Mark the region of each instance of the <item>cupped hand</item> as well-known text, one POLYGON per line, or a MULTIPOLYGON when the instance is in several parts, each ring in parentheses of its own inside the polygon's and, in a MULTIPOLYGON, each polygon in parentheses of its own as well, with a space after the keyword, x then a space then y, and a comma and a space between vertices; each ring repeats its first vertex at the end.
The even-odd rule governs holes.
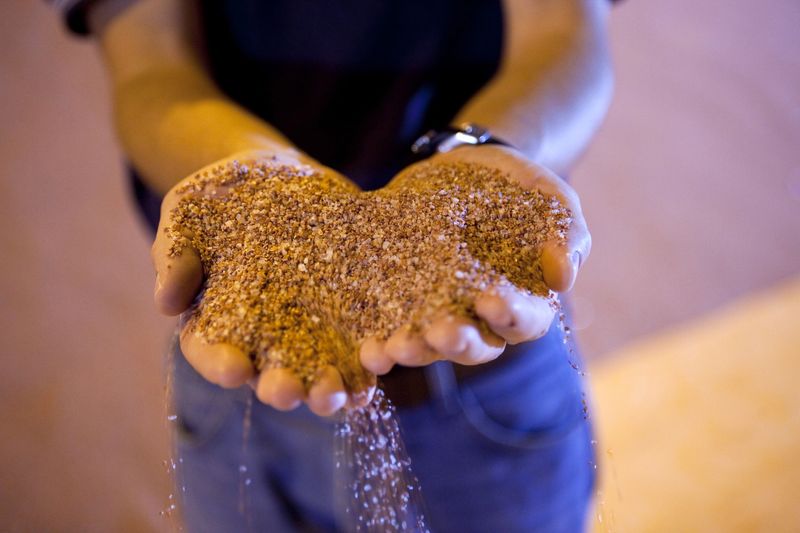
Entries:
MULTIPOLYGON (((321 416, 331 415, 347 404, 363 404, 369 397, 372 391, 347 392, 341 374, 333 365, 322 368, 308 391, 294 371, 284 368, 269 368, 258 374, 251 356, 238 347, 225 342, 209 343, 201 333, 184 324, 180 336, 180 346, 187 360, 199 374, 209 381, 225 388, 236 388, 248 383, 254 390, 259 400, 280 410, 291 410, 304 403, 315 413, 321 416)), ((173 211, 185 194, 223 195, 226 191, 214 190, 192 191, 191 183, 205 171, 236 161, 268 160, 280 165, 309 165, 316 171, 334 175, 350 186, 356 188, 347 178, 305 157, 292 154, 277 154, 258 151, 241 152, 214 163, 181 181, 168 192, 162 202, 160 222, 151 252, 156 274, 154 298, 156 307, 165 315, 176 316, 189 310, 203 286, 204 272, 199 253, 191 245, 191 235, 183 235, 182 249, 178 255, 170 253, 176 243, 168 230, 173 224, 173 211)))
MULTIPOLYGON (((481 364, 495 359, 503 352, 506 343, 515 344, 539 338, 547 332, 555 315, 555 309, 547 298, 507 286, 489 290, 477 296, 473 304, 475 314, 479 320, 458 316, 444 315, 421 330, 414 330, 407 326, 399 328, 388 339, 368 338, 361 344, 360 359, 365 368, 379 375, 385 374, 396 364, 407 366, 423 366, 442 359, 465 365, 481 364)), ((550 170, 531 161, 514 149, 496 145, 460 148, 428 159, 424 164, 472 163, 500 170, 525 189, 537 190, 546 195, 555 197, 570 212, 571 222, 565 240, 545 242, 540 259, 543 278, 549 289, 556 292, 564 292, 570 290, 582 265, 591 251, 591 239, 576 191, 550 170)), ((398 184, 414 174, 416 165, 412 165, 396 176, 391 183, 398 184)))

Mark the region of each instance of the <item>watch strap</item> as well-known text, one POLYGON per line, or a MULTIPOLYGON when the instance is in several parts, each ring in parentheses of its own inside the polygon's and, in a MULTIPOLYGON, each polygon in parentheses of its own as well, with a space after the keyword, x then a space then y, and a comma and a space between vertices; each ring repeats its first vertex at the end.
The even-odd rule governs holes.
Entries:
POLYGON ((492 135, 488 129, 472 123, 465 123, 455 127, 451 127, 441 130, 431 130, 420 137, 412 144, 411 151, 420 159, 424 159, 436 153, 445 153, 462 146, 474 146, 486 144, 493 144, 507 146, 511 145, 492 135))

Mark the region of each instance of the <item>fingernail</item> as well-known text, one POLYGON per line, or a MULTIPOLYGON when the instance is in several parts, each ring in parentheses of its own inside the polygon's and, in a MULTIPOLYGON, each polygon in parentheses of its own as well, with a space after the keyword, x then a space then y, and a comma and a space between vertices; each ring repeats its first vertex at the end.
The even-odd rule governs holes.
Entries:
POLYGON ((572 255, 571 259, 574 266, 576 270, 580 268, 582 260, 582 256, 580 252, 579 251, 575 251, 572 255))

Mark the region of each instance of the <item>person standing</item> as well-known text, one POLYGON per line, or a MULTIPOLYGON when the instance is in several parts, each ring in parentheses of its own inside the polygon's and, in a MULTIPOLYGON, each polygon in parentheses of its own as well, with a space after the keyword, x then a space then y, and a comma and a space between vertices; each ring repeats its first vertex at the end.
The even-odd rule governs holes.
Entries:
MULTIPOLYGON (((202 266, 191 251, 172 259, 160 225, 167 226, 177 183, 203 167, 236 157, 271 157, 342 175, 367 190, 380 187, 424 156, 431 164, 468 161, 500 169, 524 186, 555 194, 571 209, 574 220, 565 244, 550 244, 541 257, 545 282, 556 292, 569 291, 592 246, 576 192, 557 175, 568 171, 601 122, 611 98, 612 80, 606 32, 607 0, 489 0, 300 2, 137 0, 83 0, 62 6, 73 31, 95 35, 111 78, 116 131, 128 159, 134 196, 156 237, 152 252, 157 274, 155 301, 160 311, 173 316, 187 310, 202 286, 202 266)), ((434 531, 579 531, 584 528, 594 480, 591 430, 584 416, 582 385, 550 314, 522 293, 484 294, 476 303, 477 320, 446 317, 414 336, 401 328, 387 340, 370 339, 360 348, 363 365, 382 377, 389 397, 397 404, 406 444, 428 505, 428 519, 434 531)), ((204 343, 201 335, 184 335, 176 359, 175 393, 179 421, 178 448, 183 459, 184 515, 190 531, 239 531, 248 527, 237 505, 243 415, 252 384, 260 401, 253 410, 251 473, 251 528, 258 531, 336 530, 331 461, 332 422, 326 416, 342 407, 346 391, 335 371, 318 383, 319 391, 302 391, 292 373, 269 370, 257 375, 249 356, 234 346, 204 343)))

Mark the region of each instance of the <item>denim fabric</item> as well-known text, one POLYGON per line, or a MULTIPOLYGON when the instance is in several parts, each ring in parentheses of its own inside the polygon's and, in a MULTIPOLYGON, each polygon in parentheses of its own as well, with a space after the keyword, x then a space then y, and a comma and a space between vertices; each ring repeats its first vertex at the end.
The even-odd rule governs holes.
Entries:
MULTIPOLYGON (((437 363, 426 370, 434 396, 426 405, 399 410, 400 423, 413 468, 421 483, 428 522, 434 532, 583 532, 594 481, 593 453, 589 423, 584 419, 581 376, 571 367, 558 329, 554 326, 546 336, 535 342, 509 348, 505 356, 517 351, 509 362, 458 385, 448 363, 437 363)), ((252 425, 244 457, 242 431, 249 389, 223 390, 206 382, 177 354, 174 380, 178 427, 179 484, 183 484, 183 510, 189 532, 255 532, 336 531, 335 522, 333 448, 333 420, 317 418, 304 407, 285 414, 253 401, 252 425), (240 514, 240 476, 251 480, 245 491, 246 511, 240 514)))

